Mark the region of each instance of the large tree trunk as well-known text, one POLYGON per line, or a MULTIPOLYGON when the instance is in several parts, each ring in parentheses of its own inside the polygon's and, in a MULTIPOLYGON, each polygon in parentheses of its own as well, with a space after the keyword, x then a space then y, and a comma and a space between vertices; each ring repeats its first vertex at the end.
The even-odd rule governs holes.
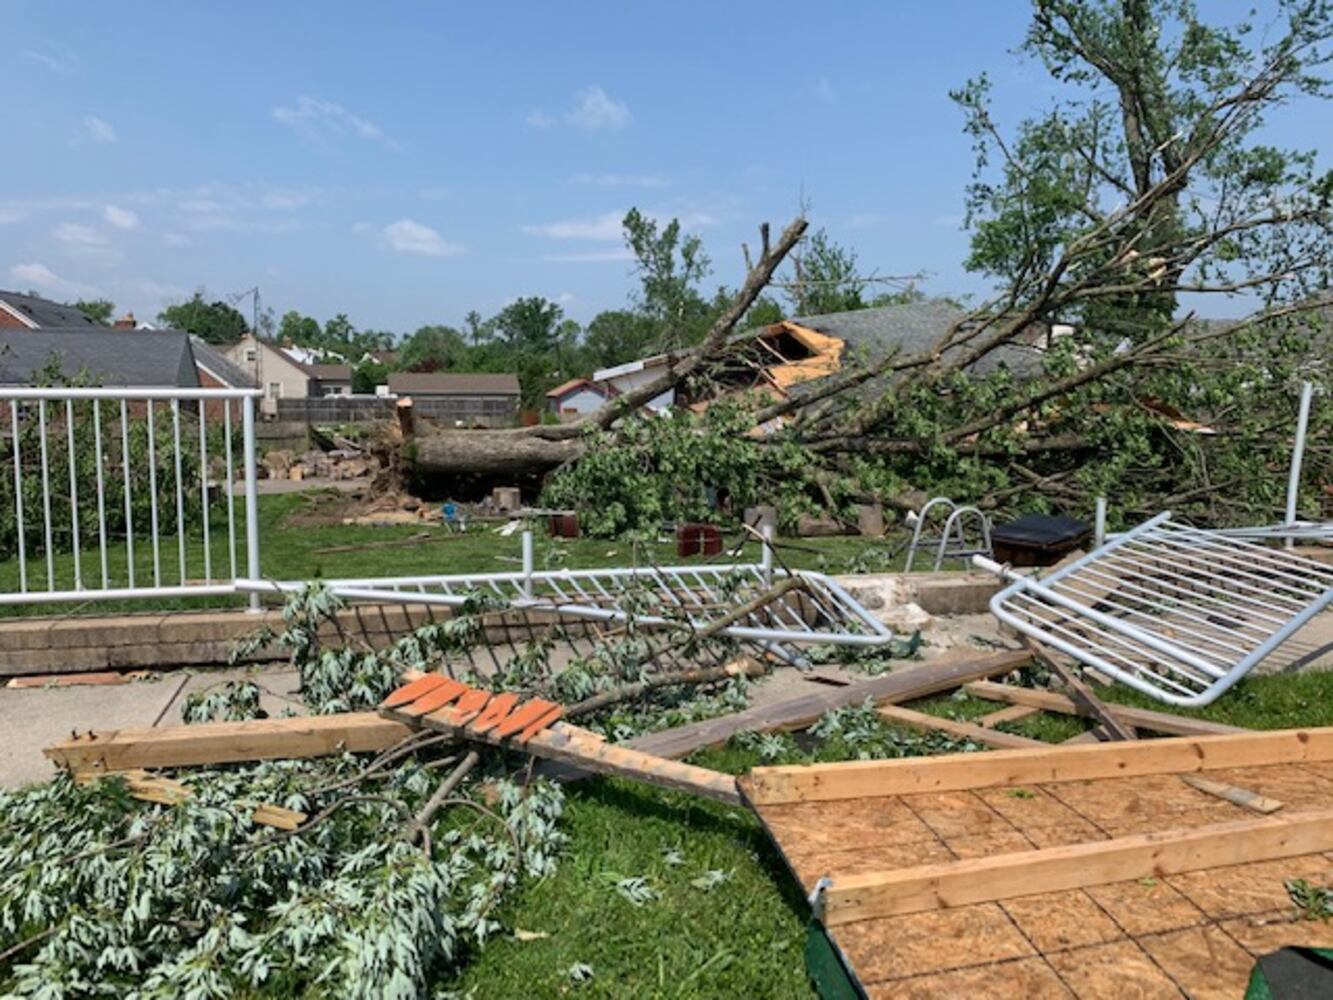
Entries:
POLYGON ((415 450, 413 469, 417 474, 432 477, 497 477, 520 478, 543 475, 580 456, 584 449, 584 441, 578 438, 552 440, 519 430, 464 430, 441 429, 419 434, 414 440, 415 450))

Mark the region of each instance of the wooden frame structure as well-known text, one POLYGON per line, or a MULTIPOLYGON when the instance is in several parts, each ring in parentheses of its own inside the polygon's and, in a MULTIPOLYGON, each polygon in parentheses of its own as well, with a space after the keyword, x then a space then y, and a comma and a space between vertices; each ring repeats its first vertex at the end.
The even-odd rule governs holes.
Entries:
MULTIPOLYGON (((1244 951, 1222 926, 1230 908, 1244 907, 1224 888, 1185 903, 1175 880, 1188 887, 1262 882, 1270 910, 1259 923, 1281 925, 1293 919, 1285 888, 1286 871, 1333 872, 1333 728, 1238 733, 818 765, 757 768, 740 780, 741 790, 811 895, 817 917, 853 979, 872 995, 926 995, 925 986, 945 992, 985 981, 996 996, 1062 986, 1081 996, 1114 996, 1114 970, 1084 990, 1076 981, 1082 971, 1049 928, 1064 919, 1061 934, 1078 939, 1083 924, 1110 923, 1087 893, 1119 897, 1167 893, 1193 911, 1192 924, 1173 935, 1217 938, 1230 955, 1229 984, 1248 972, 1255 950, 1240 967, 1244 951), (947 949, 961 971, 909 983, 895 958, 924 929, 988 927, 997 956, 1000 936, 1044 920, 1023 942, 1031 957, 1009 965, 999 959, 963 966, 988 948, 959 939, 947 949), (1049 826, 1029 827, 1044 813, 1049 826)), ((1178 946, 1171 934, 1156 938, 1131 922, 1119 928, 1116 949, 1141 956, 1178 946)), ((1176 987, 1190 994, 1222 975, 1218 962, 1172 971, 1176 987)), ((1284 931, 1297 939, 1333 945, 1333 927, 1323 925, 1284 931)))

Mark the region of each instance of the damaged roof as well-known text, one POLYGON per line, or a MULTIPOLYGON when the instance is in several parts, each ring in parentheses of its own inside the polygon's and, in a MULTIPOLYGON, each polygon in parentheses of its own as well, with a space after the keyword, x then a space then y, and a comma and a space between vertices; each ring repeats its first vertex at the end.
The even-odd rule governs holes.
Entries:
MULTIPOLYGON (((789 322, 845 341, 851 356, 874 362, 895 349, 907 355, 929 350, 952 325, 967 315, 967 311, 951 301, 937 298, 874 308, 829 314, 792 318, 789 322)), ((967 369, 980 374, 991 373, 1003 365, 1018 374, 1036 374, 1041 368, 1041 352, 1035 347, 1007 344, 967 369)))

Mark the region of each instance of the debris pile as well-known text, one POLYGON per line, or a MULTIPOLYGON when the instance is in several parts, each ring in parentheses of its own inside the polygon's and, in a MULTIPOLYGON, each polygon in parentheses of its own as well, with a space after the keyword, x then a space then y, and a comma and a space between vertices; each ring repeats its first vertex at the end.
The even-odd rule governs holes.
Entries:
POLYGON ((260 478, 299 481, 311 479, 340 480, 352 480, 372 477, 380 471, 380 463, 376 457, 358 449, 339 448, 329 451, 311 450, 298 454, 290 450, 276 450, 265 453, 259 468, 260 478))

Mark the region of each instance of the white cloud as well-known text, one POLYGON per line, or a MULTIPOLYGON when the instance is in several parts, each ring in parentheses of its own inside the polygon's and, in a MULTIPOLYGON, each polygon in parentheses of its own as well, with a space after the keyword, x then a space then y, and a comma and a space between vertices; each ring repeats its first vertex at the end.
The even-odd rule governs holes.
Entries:
POLYGON ((631 187, 654 188, 667 187, 671 182, 666 176, 655 174, 628 174, 606 173, 601 174, 581 173, 571 178, 571 183, 578 185, 587 185, 603 187, 631 187))
POLYGON ((272 115, 275 120, 294 131, 303 140, 318 145, 347 136, 380 143, 391 149, 398 148, 397 143, 388 137, 379 125, 354 113, 337 103, 299 96, 294 106, 278 106, 273 109, 272 115))
POLYGON ((127 230, 133 230, 138 228, 140 224, 139 216, 131 210, 108 204, 103 208, 103 216, 107 223, 118 229, 127 230))
POLYGON ((394 251, 439 257, 455 255, 463 252, 464 248, 460 245, 445 241, 438 232, 430 227, 410 219, 401 219, 384 227, 382 235, 394 251))
POLYGON ((576 253, 546 255, 540 258, 543 262, 560 263, 598 263, 605 262, 626 261, 634 259, 633 253, 627 248, 620 248, 611 250, 576 253))
POLYGON ((836 102, 836 95, 833 87, 827 76, 820 76, 817 81, 813 89, 813 94, 817 99, 826 104, 832 104, 836 102))
POLYGON ((545 224, 525 225, 521 227, 524 232, 556 239, 607 241, 616 241, 622 239, 622 222, 625 215, 624 211, 611 211, 595 217, 573 218, 545 224))
POLYGON ((622 128, 630 124, 632 117, 626 104, 611 98, 601 87, 592 86, 579 93, 577 105, 565 115, 566 121, 573 125, 587 129, 622 128))
POLYGON ((26 49, 22 51, 23 57, 53 72, 61 73, 66 72, 76 67, 79 63, 79 58, 72 50, 61 48, 59 52, 51 49, 26 49))
POLYGON ((613 99, 601 86, 591 86, 577 93, 574 106, 557 118, 540 109, 532 111, 526 118, 527 124, 539 128, 549 128, 562 121, 571 126, 589 130, 624 128, 632 123, 632 115, 626 103, 613 99))
POLYGON ((0 205, 0 225, 16 223, 22 221, 25 217, 25 213, 19 208, 0 205))
POLYGON ((192 245, 192 241, 187 236, 177 233, 171 232, 167 232, 162 234, 162 240, 165 245, 171 247, 184 247, 192 245))
POLYGON ((94 142, 106 144, 115 143, 119 137, 115 129, 108 121, 93 115, 86 115, 83 119, 83 126, 89 138, 94 142))
POLYGON ((86 247, 97 247, 104 246, 107 242, 105 236, 88 226, 75 223, 65 223, 56 227, 53 231, 53 238, 62 243, 73 246, 86 247))
POLYGON ((17 286, 24 288, 35 288, 71 296, 92 296, 97 294, 96 290, 72 281, 62 278, 42 263, 16 264, 10 270, 10 277, 17 286))
POLYGON ((563 306, 568 306, 578 301, 578 296, 571 292, 564 291, 557 296, 556 301, 563 306))
MULTIPOLYGON (((571 218, 550 223, 522 225, 521 230, 526 233, 555 239, 609 242, 623 240, 623 221, 627 210, 618 210, 604 213, 596 216, 571 218)), ((647 210, 642 213, 662 226, 674 219, 678 220, 685 231, 717 225, 717 219, 707 212, 697 211, 682 213, 647 210)))

